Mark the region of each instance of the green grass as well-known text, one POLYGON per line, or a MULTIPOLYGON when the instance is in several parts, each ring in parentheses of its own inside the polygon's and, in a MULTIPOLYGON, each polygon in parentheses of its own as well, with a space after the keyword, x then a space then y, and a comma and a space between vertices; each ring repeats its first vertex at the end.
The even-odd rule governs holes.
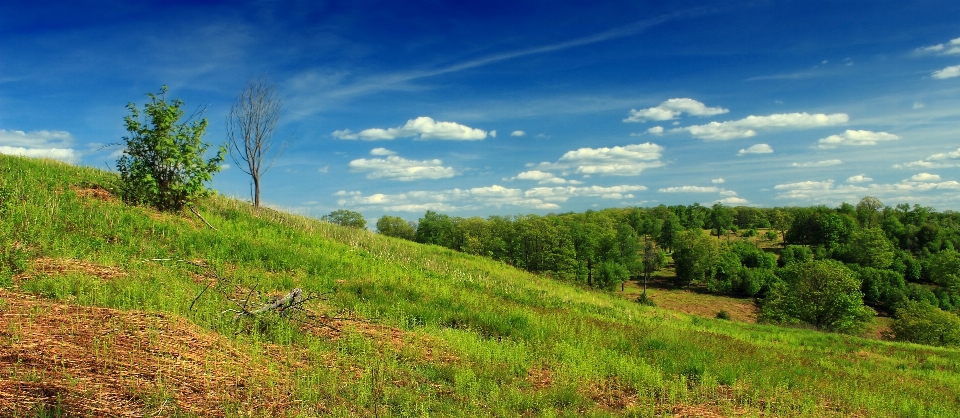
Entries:
MULTIPOLYGON (((269 210, 256 214, 246 203, 217 196, 198 202, 197 209, 218 231, 208 228, 190 212, 167 214, 86 195, 92 185, 110 187, 117 179, 105 171, 0 155, 0 286, 80 305, 170 313, 219 334, 268 369, 278 391, 288 389, 294 399, 285 415, 376 416, 670 416, 677 407, 696 407, 722 414, 793 416, 954 416, 960 407, 960 350, 895 343, 812 331, 698 317, 640 305, 613 294, 594 291, 525 273, 497 262, 269 210), (195 266, 180 262, 149 260, 157 258, 206 261, 227 281, 268 293, 282 293, 296 287, 325 297, 312 305, 313 309, 356 319, 340 323, 344 332, 338 336, 312 333, 285 319, 238 320, 224 310, 232 307, 220 292, 206 292, 190 310, 191 301, 204 289, 195 266), (125 276, 107 279, 86 272, 38 273, 35 260, 42 258, 71 259, 122 270, 125 276)), ((177 411, 169 393, 142 394, 154 410, 177 411)), ((240 411, 237 405, 223 404, 222 411, 240 411)), ((57 414, 47 408, 37 415, 57 414)))

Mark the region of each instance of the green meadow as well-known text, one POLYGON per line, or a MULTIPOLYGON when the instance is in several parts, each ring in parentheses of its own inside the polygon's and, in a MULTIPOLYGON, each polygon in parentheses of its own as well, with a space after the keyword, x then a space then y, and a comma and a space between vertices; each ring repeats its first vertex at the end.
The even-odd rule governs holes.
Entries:
POLYGON ((215 195, 195 203, 194 212, 160 213, 150 208, 127 206, 109 192, 119 179, 109 172, 59 163, 0 155, 0 380, 0 416, 206 416, 781 416, 944 417, 960 415, 960 350, 899 343, 810 330, 699 317, 643 305, 617 295, 526 273, 499 262, 267 209, 256 212, 248 203, 215 195), (309 312, 290 315, 237 316, 238 302, 254 306, 298 287, 311 298, 302 304, 309 312), (43 329, 78 343, 56 352, 75 354, 60 361, 30 360, 25 341, 44 341, 43 329), (119 384, 107 387, 86 375, 119 376, 119 384), (177 351, 170 341, 184 341, 183 351, 177 351), (107 389, 118 396, 96 396, 107 389))

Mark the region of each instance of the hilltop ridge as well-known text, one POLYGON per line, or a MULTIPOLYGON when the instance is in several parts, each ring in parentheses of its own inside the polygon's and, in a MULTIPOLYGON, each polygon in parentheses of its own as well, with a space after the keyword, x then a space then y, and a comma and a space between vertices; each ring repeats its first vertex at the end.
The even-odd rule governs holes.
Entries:
POLYGON ((94 415, 117 416, 410 416, 950 416, 960 409, 960 350, 881 341, 808 330, 701 318, 638 304, 615 295, 527 273, 500 262, 266 209, 256 213, 246 203, 214 195, 194 205, 215 231, 190 212, 166 213, 124 204, 109 191, 116 177, 100 170, 0 154, 0 415, 23 416, 94 415), (313 298, 303 304, 311 316, 237 316, 235 301, 268 301, 297 287, 313 298))

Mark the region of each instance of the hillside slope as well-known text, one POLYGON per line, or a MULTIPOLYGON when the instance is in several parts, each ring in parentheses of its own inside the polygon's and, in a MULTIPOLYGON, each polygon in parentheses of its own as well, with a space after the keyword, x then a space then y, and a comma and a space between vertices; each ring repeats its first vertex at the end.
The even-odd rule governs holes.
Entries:
POLYGON ((0 365, 0 415, 179 416, 520 416, 953 416, 960 407, 960 350, 933 348, 803 330, 708 319, 642 306, 613 295, 584 289, 521 272, 497 262, 268 210, 257 215, 243 202, 214 196, 195 205, 213 230, 191 212, 168 214, 123 204, 107 190, 116 178, 105 171, 0 155, 0 365), (254 307, 296 288, 313 298, 302 305, 310 311, 289 315, 238 316, 239 303, 254 307))

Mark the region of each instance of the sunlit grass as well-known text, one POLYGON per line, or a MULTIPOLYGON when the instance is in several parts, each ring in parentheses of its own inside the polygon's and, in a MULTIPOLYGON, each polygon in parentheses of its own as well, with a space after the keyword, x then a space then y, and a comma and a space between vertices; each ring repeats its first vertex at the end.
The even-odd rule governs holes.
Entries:
MULTIPOLYGON (((190 212, 159 214, 149 208, 129 207, 114 197, 90 195, 93 185, 110 188, 115 179, 109 172, 0 155, 0 196, 14 196, 0 208, 0 285, 74 304, 173 314, 220 334, 268 369, 278 391, 291 381, 296 401, 287 410, 287 415, 375 416, 499 416, 668 415, 683 405, 725 414, 796 416, 950 416, 960 409, 960 351, 864 339, 812 331, 713 319, 714 311, 700 317, 640 305, 622 297, 534 276, 494 261, 381 236, 266 209, 257 214, 246 203, 217 196, 196 203, 197 211, 218 230, 211 229, 190 212), (342 333, 319 334, 282 318, 235 319, 223 294, 209 291, 190 306, 210 278, 202 267, 175 260, 202 261, 226 281, 264 293, 283 293, 297 286, 312 294, 325 294, 312 308, 351 319, 338 323, 342 333), (94 271, 44 271, 35 264, 40 258, 77 260, 125 272, 108 278, 94 271)), ((141 394, 153 412, 170 399, 169 392, 141 394)), ((238 412, 243 399, 222 409, 238 412)))

